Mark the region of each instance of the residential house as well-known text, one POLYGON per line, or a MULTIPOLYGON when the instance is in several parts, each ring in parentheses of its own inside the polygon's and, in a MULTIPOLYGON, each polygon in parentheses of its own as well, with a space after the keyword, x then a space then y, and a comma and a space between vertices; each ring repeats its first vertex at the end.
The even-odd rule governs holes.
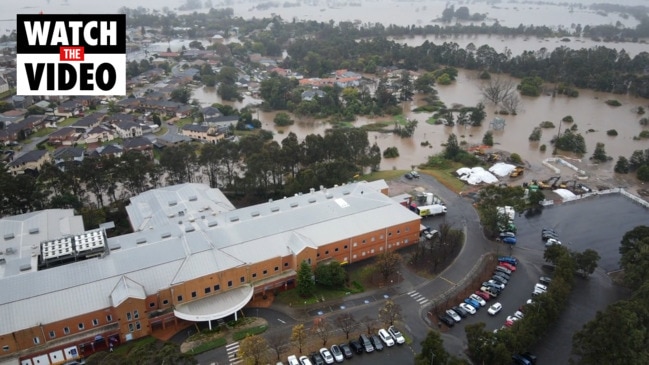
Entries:
POLYGON ((58 123, 64 119, 64 118, 59 116, 53 115, 46 115, 44 120, 45 126, 45 127, 50 128, 56 128, 58 123))
POLYGON ((157 149, 162 149, 166 147, 172 147, 184 143, 192 141, 191 137, 179 134, 172 133, 168 133, 164 135, 156 138, 156 140, 154 143, 154 147, 159 148, 157 149))
POLYGON ((325 92, 321 90, 305 90, 301 95, 302 100, 307 101, 311 101, 315 99, 316 97, 321 98, 327 95, 326 94, 325 92))
POLYGON ((118 158, 122 156, 123 152, 123 147, 119 145, 115 144, 109 144, 109 145, 97 147, 89 156, 95 158, 114 157, 118 158))
POLYGON ((48 144, 53 145, 72 145, 77 142, 80 135, 75 128, 71 127, 65 127, 51 133, 48 137, 48 144))
POLYGON ((219 133, 218 128, 205 125, 189 124, 183 126, 181 130, 181 134, 185 136, 189 137, 195 140, 213 143, 217 142, 225 137, 224 133, 219 133))
POLYGON ((210 42, 213 44, 217 43, 221 44, 224 43, 225 40, 223 36, 219 34, 215 34, 210 38, 210 42))
POLYGON ((138 122, 138 119, 136 115, 132 114, 118 113, 114 113, 116 114, 109 115, 105 118, 105 122, 112 124, 116 124, 118 123, 127 121, 132 122, 138 122))
POLYGON ((97 126, 86 132, 84 136, 84 140, 86 144, 101 143, 111 141, 115 138, 115 132, 111 129, 104 126, 97 126))
POLYGON ((67 166, 74 165, 80 165, 84 159, 85 153, 84 148, 72 147, 62 147, 55 150, 52 154, 53 161, 56 166, 64 172, 67 166))
POLYGON ((213 127, 220 131, 221 130, 227 130, 231 126, 236 126, 240 117, 236 115, 230 115, 228 116, 221 116, 216 118, 212 118, 209 123, 203 123, 209 127, 213 127))
POLYGON ((44 150, 32 150, 10 162, 7 166, 9 172, 14 175, 24 174, 37 175, 44 164, 51 161, 48 151, 44 150))
POLYGON ((115 130, 120 137, 121 138, 132 138, 142 136, 142 126, 136 122, 125 120, 127 121, 122 121, 114 124, 115 130))
POLYGON ((118 106, 123 112, 128 113, 132 112, 138 109, 140 105, 140 99, 136 98, 126 98, 116 102, 116 106, 118 106))
POLYGON ((80 100, 75 99, 71 99, 63 102, 59 104, 55 111, 55 115, 67 117, 71 117, 77 115, 83 111, 83 105, 80 100))
POLYGON ((104 120, 107 114, 101 113, 92 113, 81 118, 75 122, 75 123, 71 126, 81 131, 86 131, 96 127, 100 125, 104 120))
POLYGON ((181 104, 178 108, 175 113, 175 116, 179 118, 184 118, 188 117, 192 114, 193 108, 193 106, 185 104, 181 104))
POLYGON ((34 104, 34 98, 31 96, 14 95, 13 97, 12 95, 12 103, 14 107, 14 108, 25 109, 26 109, 34 104))
POLYGON ((5 113, 0 114, 0 127, 7 126, 7 125, 16 123, 24 119, 28 111, 24 109, 13 109, 3 112, 5 113))
POLYGON ((217 118, 222 116, 222 114, 219 109, 211 106, 207 106, 209 107, 205 107, 201 110, 203 117, 203 122, 208 123, 212 121, 217 118))
POLYGON ((126 153, 130 151, 137 151, 151 158, 153 157, 153 145, 152 141, 145 137, 140 136, 140 137, 131 138, 127 139, 123 142, 123 152, 126 153))

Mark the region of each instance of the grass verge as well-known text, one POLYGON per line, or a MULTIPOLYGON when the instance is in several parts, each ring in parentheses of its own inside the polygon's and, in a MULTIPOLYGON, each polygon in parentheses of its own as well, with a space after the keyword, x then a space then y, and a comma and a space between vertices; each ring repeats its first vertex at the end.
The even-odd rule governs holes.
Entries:
POLYGON ((393 180, 403 175, 408 171, 402 170, 385 170, 383 171, 379 171, 368 174, 361 177, 364 180, 369 181, 373 181, 382 179, 387 180, 393 180))
POLYGON ((114 350, 114 353, 127 355, 133 350, 139 347, 143 347, 148 345, 157 341, 156 337, 151 336, 147 336, 136 340, 123 343, 116 347, 114 350))
POLYGON ((259 326, 253 327, 240 331, 236 332, 232 335, 233 340, 235 341, 239 341, 247 337, 247 336, 260 334, 266 331, 268 327, 267 325, 263 325, 259 326))
POLYGON ((442 184, 449 189, 457 193, 461 192, 465 187, 465 183, 459 179, 455 175, 455 171, 462 166, 454 163, 452 167, 441 169, 425 169, 420 171, 427 174, 432 176, 442 184))
POLYGON ((220 337, 209 341, 207 341, 192 349, 186 352, 187 354, 196 355, 200 354, 207 351, 220 347, 225 346, 227 342, 226 338, 220 337))

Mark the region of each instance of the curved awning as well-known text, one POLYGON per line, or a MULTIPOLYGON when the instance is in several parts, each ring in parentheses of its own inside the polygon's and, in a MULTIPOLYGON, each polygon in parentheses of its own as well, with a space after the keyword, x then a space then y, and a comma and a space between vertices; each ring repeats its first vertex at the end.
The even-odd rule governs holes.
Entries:
POLYGON ((245 306, 252 298, 254 291, 253 286, 243 286, 236 289, 230 290, 224 293, 210 296, 197 300, 176 306, 174 313, 176 317, 182 319, 190 321, 198 322, 214 320, 226 317, 236 312, 245 306))

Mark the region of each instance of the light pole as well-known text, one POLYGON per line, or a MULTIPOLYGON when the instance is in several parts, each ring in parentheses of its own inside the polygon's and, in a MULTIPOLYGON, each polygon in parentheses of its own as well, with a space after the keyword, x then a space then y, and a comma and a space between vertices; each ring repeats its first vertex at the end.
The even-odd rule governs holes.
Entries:
POLYGON ((435 356, 432 350, 431 351, 431 365, 433 365, 434 360, 434 356, 435 356))

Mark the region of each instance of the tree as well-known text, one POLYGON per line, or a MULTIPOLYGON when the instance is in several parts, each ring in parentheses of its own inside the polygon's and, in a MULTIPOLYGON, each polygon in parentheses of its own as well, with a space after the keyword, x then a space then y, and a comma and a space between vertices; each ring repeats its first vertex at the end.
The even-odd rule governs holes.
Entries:
POLYGON ((493 138, 493 134, 491 131, 487 131, 484 135, 482 141, 483 144, 489 146, 493 146, 494 143, 493 138))
POLYGON ((480 86, 480 90, 484 98, 492 103, 496 106, 503 102, 507 97, 512 94, 515 89, 515 84, 511 81, 506 79, 496 78, 491 78, 486 81, 480 86))
POLYGON ((649 279, 649 252, 649 226, 638 226, 630 231, 626 232, 622 238, 619 251, 621 255, 620 261, 620 265, 624 272, 624 279, 626 284, 633 289, 638 288, 649 279))
POLYGON ((445 350, 442 339, 439 332, 430 330, 425 339, 421 343, 421 352, 416 355, 415 364, 428 365, 434 363, 445 364, 449 361, 449 353, 445 350))
POLYGON ((649 181, 649 165, 642 165, 637 171, 637 177, 639 180, 644 182, 649 181))
POLYGON ((593 160, 597 162, 605 162, 608 160, 608 156, 606 155, 604 143, 598 142, 596 145, 595 149, 591 158, 593 160))
POLYGON ((332 327, 330 321, 325 317, 318 317, 314 322, 314 326, 312 329, 321 340, 323 341, 322 346, 326 346, 328 340, 332 333, 332 327))
POLYGON ((414 95, 413 90, 413 84, 410 76, 410 72, 408 70, 404 70, 401 74, 400 87, 399 91, 400 95, 400 100, 404 101, 411 100, 413 95, 414 95))
POLYGON ((275 125, 280 126, 286 126, 294 124, 294 122, 290 117, 290 115, 284 112, 278 112, 275 117, 273 121, 275 125))
POLYGON ((622 156, 619 156, 618 160, 615 165, 614 170, 616 173, 623 174, 629 173, 630 169, 629 164, 629 162, 626 157, 622 156))
POLYGON ((334 260, 326 263, 322 263, 316 266, 315 275, 317 283, 325 286, 337 288, 344 286, 346 279, 346 274, 345 269, 341 266, 339 262, 334 260))
POLYGON ((298 347, 299 353, 302 353, 302 351, 308 337, 308 335, 304 327, 304 324, 297 324, 299 325, 295 325, 292 329, 291 336, 291 341, 298 347))
POLYGON ((575 264, 577 271, 585 275, 590 275, 594 272, 598 265, 598 262, 601 258, 597 251, 591 249, 587 249, 583 252, 579 253, 573 253, 575 264))
POLYGON ((396 273, 399 267, 401 260, 401 256, 397 253, 393 251, 385 251, 377 256, 375 264, 378 270, 381 274, 384 282, 386 282, 392 275, 396 273))
POLYGON ((529 137, 528 136, 529 141, 534 142, 541 140, 542 130, 540 127, 534 127, 534 128, 532 132, 529 137))
POLYGON ((483 103, 478 103, 475 107, 470 109, 470 113, 469 120, 471 124, 471 126, 481 126, 482 123, 486 117, 485 107, 483 103))
POLYGON ((378 317, 381 322, 387 327, 393 325, 395 321, 401 319, 402 313, 400 305, 396 304, 392 299, 388 299, 385 303, 384 306, 379 309, 378 317))
POLYGON ((344 313, 339 315, 335 318, 335 322, 338 328, 345 333, 347 339, 349 339, 349 334, 357 328, 359 324, 355 319, 352 314, 348 313, 344 313))
POLYGON ((366 330, 368 335, 374 333, 376 329, 377 323, 376 319, 371 317, 367 315, 365 315, 361 320, 361 322, 364 326, 366 330))
POLYGON ((461 150, 461 149, 458 142, 457 137, 454 133, 451 133, 448 138, 447 141, 444 153, 444 157, 448 159, 453 160, 460 154, 461 150))
POLYGON ((299 269, 297 275, 297 289, 300 296, 304 298, 312 297, 314 290, 314 284, 312 270, 311 265, 306 261, 302 261, 299 269))
POLYGON ((191 92, 189 89, 185 87, 181 87, 181 88, 174 89, 171 93, 171 99, 174 101, 185 104, 188 103, 191 96, 191 92))
POLYGON ((521 80, 521 84, 518 87, 522 95, 531 96, 540 96, 542 89, 543 81, 540 77, 536 76, 534 77, 525 77, 521 80))
POLYGON ((280 359, 280 355, 283 349, 287 347, 287 341, 286 336, 278 331, 265 336, 269 347, 275 351, 278 362, 280 359))
POLYGON ((239 357, 243 359, 247 365, 261 365, 265 364, 269 361, 268 356, 268 344, 263 336, 256 335, 246 336, 240 343, 240 346, 238 352, 239 357))

